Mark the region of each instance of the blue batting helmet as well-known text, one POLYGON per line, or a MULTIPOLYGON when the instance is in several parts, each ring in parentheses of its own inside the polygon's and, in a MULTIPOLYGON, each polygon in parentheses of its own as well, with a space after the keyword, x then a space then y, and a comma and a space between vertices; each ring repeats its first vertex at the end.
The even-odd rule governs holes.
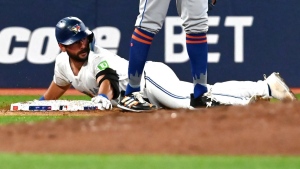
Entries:
POLYGON ((79 18, 69 16, 71 17, 66 17, 60 20, 57 24, 55 30, 55 35, 58 43, 65 45, 70 45, 77 41, 82 39, 83 38, 88 37, 90 42, 94 41, 93 40, 94 35, 93 35, 92 31, 89 30, 79 18))

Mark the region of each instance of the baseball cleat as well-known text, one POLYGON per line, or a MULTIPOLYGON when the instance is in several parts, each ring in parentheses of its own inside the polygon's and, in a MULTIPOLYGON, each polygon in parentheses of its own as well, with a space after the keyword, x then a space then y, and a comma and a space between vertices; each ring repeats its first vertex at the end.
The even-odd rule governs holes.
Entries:
POLYGON ((122 98, 122 94, 120 100, 117 106, 122 109, 124 110, 136 112, 147 111, 151 110, 155 110, 156 108, 156 106, 145 101, 140 92, 135 92, 128 96, 123 96, 122 98))
POLYGON ((210 93, 205 93, 204 95, 197 98, 194 98, 194 94, 191 94, 190 97, 190 106, 194 108, 199 108, 203 107, 205 108, 218 106, 222 105, 221 103, 213 98, 210 93))
POLYGON ((263 75, 264 77, 265 83, 266 81, 269 86, 271 91, 271 96, 277 99, 282 100, 286 100, 291 101, 296 100, 296 98, 294 94, 289 88, 286 84, 283 79, 279 74, 278 72, 274 72, 268 77, 267 78, 265 74, 263 75))

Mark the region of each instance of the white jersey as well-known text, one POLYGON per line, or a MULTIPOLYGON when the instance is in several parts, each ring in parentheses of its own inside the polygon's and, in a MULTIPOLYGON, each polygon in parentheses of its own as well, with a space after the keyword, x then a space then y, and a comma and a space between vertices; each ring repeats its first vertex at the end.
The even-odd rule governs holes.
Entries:
POLYGON ((120 90, 125 90, 128 82, 128 77, 127 73, 128 67, 128 61, 109 51, 100 47, 97 54, 91 51, 90 51, 89 55, 88 60, 82 67, 79 72, 77 76, 74 75, 69 62, 69 55, 65 52, 60 53, 56 58, 55 66, 55 70, 53 80, 58 86, 65 86, 71 84, 75 89, 92 97, 97 95, 99 87, 96 81, 96 75, 100 72, 106 68, 110 68, 116 71, 119 76, 119 84, 120 90))

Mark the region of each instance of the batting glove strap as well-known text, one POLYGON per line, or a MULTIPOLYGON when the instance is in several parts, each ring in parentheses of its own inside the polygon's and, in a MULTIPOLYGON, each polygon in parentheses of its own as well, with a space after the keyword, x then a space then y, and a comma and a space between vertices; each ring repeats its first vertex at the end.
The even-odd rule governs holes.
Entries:
POLYGON ((99 94, 99 95, 92 98, 91 101, 97 103, 102 103, 102 108, 105 109, 110 110, 112 109, 112 105, 111 102, 106 95, 102 94, 99 94))

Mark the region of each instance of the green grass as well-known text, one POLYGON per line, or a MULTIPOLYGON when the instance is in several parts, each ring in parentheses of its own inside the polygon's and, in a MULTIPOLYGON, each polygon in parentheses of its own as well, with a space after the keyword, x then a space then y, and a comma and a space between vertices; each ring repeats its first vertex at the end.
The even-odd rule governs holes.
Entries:
POLYGON ((250 156, 186 156, 164 155, 71 155, 49 154, 48 155, 42 154, 0 154, 0 164, 1 168, 10 169, 24 168, 37 169, 100 169, 120 169, 118 168, 127 169, 203 169, 278 169, 296 169, 300 168, 300 162, 299 157, 261 156, 254 157, 250 156))
POLYGON ((14 123, 33 123, 38 121, 53 120, 61 119, 66 118, 71 118, 67 116, 51 116, 53 115, 45 116, 35 116, 21 115, 17 115, 15 116, 0 116, 0 125, 4 125, 14 123))

